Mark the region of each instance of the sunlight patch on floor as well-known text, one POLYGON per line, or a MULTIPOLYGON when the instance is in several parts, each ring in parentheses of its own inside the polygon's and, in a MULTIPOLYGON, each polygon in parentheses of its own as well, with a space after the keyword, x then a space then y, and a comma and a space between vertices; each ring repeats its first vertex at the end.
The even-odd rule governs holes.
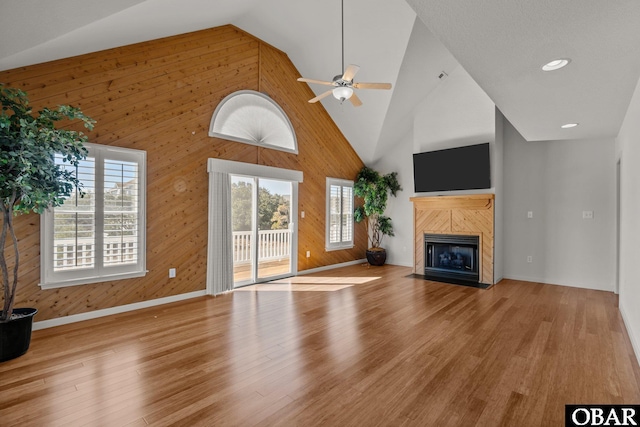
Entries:
POLYGON ((336 277, 299 276, 272 281, 268 283, 287 284, 364 284, 381 278, 379 277, 336 277))
POLYGON ((355 285, 364 284, 380 278, 381 277, 329 277, 307 276, 298 276, 296 277, 281 279, 265 283, 246 286, 235 289, 235 291, 308 291, 331 292, 351 287, 355 285))
POLYGON ((353 286, 353 284, 339 284, 335 285, 327 284, 307 284, 273 283, 265 283, 261 284, 250 285, 235 289, 234 291, 283 291, 287 292, 304 291, 329 292, 337 291, 343 289, 348 288, 353 286))

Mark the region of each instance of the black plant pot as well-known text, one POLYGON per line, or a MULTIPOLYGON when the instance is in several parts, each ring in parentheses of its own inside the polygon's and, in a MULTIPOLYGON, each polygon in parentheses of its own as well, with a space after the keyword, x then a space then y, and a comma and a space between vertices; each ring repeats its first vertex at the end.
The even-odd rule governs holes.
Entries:
POLYGON ((33 320, 33 316, 37 313, 37 309, 33 308, 17 308, 12 311, 16 314, 23 316, 7 322, 0 322, 0 362, 2 362, 16 358, 26 353, 30 344, 33 320))
POLYGON ((366 256, 368 261, 370 265, 377 266, 381 266, 385 264, 386 260, 386 250, 382 248, 377 248, 377 250, 366 250, 366 256))

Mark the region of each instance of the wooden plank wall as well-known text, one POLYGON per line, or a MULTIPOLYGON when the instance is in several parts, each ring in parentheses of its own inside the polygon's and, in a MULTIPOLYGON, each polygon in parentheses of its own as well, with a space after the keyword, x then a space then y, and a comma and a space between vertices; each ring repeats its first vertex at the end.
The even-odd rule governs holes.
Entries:
POLYGON ((414 273, 424 274, 424 234, 455 234, 480 236, 480 251, 482 258, 480 269, 481 284, 494 284, 494 194, 478 194, 480 195, 421 197, 410 198, 414 205, 414 273))
POLYGON ((27 215, 16 218, 21 251, 20 290, 16 306, 38 307, 37 321, 49 319, 205 289, 207 242, 207 158, 219 158, 304 171, 304 181, 299 188, 299 211, 306 211, 305 219, 299 218, 299 271, 363 258, 367 242, 363 225, 356 225, 356 248, 349 250, 325 252, 325 177, 353 179, 363 163, 321 105, 306 102, 315 95, 307 85, 296 81, 300 74, 285 54, 243 31, 229 25, 61 60, 0 72, 0 82, 26 90, 35 108, 65 104, 77 106, 97 121, 95 130, 89 133, 90 142, 146 150, 148 158, 147 171, 147 276, 140 278, 43 291, 38 285, 40 270, 39 215, 27 215), (225 96, 242 88, 266 92, 284 109, 294 126, 299 146, 298 155, 208 137, 208 129, 213 110, 225 96), (168 280, 169 267, 177 268, 177 278, 168 280), (305 258, 306 250, 311 252, 311 258, 305 258))

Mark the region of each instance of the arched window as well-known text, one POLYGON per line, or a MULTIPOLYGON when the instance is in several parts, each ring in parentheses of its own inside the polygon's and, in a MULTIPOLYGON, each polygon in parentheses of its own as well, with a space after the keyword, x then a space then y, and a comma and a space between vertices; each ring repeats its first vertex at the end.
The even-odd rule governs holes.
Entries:
POLYGON ((291 122, 281 107, 265 94, 251 90, 242 90, 233 93, 224 98, 215 110, 210 123, 209 136, 298 154, 297 141, 291 122))

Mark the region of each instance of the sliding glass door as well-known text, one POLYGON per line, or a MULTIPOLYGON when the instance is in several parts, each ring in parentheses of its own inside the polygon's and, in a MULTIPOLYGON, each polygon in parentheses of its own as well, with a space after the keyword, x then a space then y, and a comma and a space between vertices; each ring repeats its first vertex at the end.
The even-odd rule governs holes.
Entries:
POLYGON ((289 181, 240 175, 231 175, 232 215, 233 235, 234 287, 237 287, 282 277, 293 275, 292 249, 295 236, 292 217, 294 198, 293 183, 289 181))

